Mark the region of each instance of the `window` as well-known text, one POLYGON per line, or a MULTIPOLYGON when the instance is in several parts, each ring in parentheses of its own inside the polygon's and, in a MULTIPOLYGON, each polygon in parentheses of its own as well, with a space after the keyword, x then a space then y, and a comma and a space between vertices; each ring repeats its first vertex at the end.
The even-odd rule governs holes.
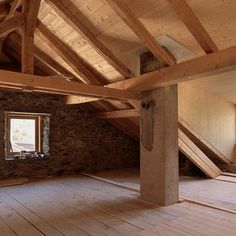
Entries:
POLYGON ((33 158, 37 158, 41 159, 49 156, 49 138, 50 114, 40 113, 29 113, 9 112, 5 112, 5 134, 4 138, 5 142, 5 159, 7 160, 24 159, 29 157, 33 158))
POLYGON ((39 117, 20 117, 14 116, 16 117, 9 117, 9 144, 10 152, 19 152, 23 151, 30 152, 39 152, 39 139, 38 141, 40 129, 39 128, 39 117))
POLYGON ((31 153, 32 152, 40 152, 40 118, 39 116, 27 115, 29 116, 23 115, 8 115, 7 123, 8 143, 8 152, 9 154, 14 153, 27 152, 31 153))

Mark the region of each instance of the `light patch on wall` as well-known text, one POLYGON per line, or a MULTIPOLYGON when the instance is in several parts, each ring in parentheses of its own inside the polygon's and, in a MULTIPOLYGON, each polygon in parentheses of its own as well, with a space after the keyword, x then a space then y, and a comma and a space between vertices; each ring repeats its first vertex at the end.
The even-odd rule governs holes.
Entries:
MULTIPOLYGON (((187 61, 196 57, 196 55, 189 49, 182 44, 177 41, 168 35, 162 35, 158 37, 157 36, 156 40, 160 45, 165 47, 173 54, 177 61, 177 63, 184 62, 182 61, 187 61)), ((130 51, 129 53, 137 55, 140 55, 150 50, 145 46, 147 45, 143 45, 130 51)))

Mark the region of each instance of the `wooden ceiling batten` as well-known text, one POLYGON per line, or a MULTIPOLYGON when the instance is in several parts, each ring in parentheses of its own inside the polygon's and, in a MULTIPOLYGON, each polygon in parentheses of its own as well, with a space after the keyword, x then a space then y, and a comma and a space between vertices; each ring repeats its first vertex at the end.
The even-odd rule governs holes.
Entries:
POLYGON ((96 112, 95 115, 97 118, 104 119, 111 119, 124 118, 128 118, 139 117, 140 115, 139 110, 134 109, 131 109, 127 110, 121 110, 100 112, 96 112))
POLYGON ((160 60, 165 66, 172 65, 176 64, 175 60, 169 55, 166 51, 156 40, 151 34, 139 20, 133 13, 131 10, 123 0, 106 0, 110 5, 113 9, 123 20, 130 28, 146 45, 156 58, 160 60))
POLYGON ((186 26, 198 42, 206 54, 218 51, 218 49, 216 45, 195 14, 186 1, 187 0, 168 0, 168 1, 178 15, 182 20, 186 26))
POLYGON ((107 83, 106 79, 100 75, 96 71, 81 58, 70 48, 68 47, 55 35, 41 22, 37 20, 36 28, 37 30, 36 31, 37 35, 41 37, 44 41, 46 41, 49 46, 69 65, 75 72, 81 76, 81 80, 86 83, 99 84, 107 83))
POLYGON ((38 14, 40 5, 40 0, 33 0, 35 1, 29 0, 23 0, 22 5, 23 5, 24 23, 22 33, 22 71, 23 73, 27 73, 34 74, 34 33, 38 14))
POLYGON ((60 0, 46 0, 46 1, 57 13, 63 20, 82 35, 86 38, 91 45, 102 55, 104 59, 110 63, 113 67, 125 77, 132 77, 133 73, 129 70, 127 66, 122 63, 102 42, 98 40, 92 32, 86 28, 82 22, 71 14, 71 13, 64 5, 60 0))

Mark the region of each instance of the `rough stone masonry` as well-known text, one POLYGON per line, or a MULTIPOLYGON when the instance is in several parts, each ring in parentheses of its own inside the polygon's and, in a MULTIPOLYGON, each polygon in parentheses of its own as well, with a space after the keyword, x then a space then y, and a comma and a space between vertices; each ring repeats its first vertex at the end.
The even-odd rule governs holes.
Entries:
POLYGON ((93 171, 117 168, 132 167, 137 166, 139 162, 139 144, 105 121, 96 119, 88 110, 85 105, 65 105, 60 96, 54 96, 42 94, 0 92, 0 179, 19 177, 29 177, 36 178, 48 176, 54 176, 70 174, 74 174, 83 171, 93 171), (47 113, 51 114, 50 121, 50 134, 49 138, 50 154, 48 159, 41 160, 29 158, 24 160, 5 160, 4 145, 5 147, 4 135, 5 123, 4 111, 40 113, 47 113))

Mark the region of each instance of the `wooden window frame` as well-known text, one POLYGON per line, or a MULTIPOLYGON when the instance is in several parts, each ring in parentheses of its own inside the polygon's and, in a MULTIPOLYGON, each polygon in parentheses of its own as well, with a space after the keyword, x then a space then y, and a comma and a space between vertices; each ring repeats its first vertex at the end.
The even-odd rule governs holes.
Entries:
POLYGON ((20 152, 15 152, 11 151, 10 135, 11 125, 11 119, 22 119, 35 120, 35 148, 36 150, 28 153, 39 152, 41 151, 41 117, 38 115, 25 114, 21 113, 23 114, 7 114, 7 136, 6 134, 7 150, 8 156, 11 154, 16 154, 20 152))

